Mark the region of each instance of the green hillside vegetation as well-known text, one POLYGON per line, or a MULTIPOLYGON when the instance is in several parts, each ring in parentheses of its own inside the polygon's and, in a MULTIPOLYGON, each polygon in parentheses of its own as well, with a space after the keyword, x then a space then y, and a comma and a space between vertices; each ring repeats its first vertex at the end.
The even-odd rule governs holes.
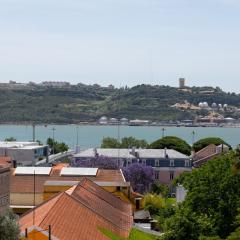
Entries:
POLYGON ((119 118, 126 117, 132 120, 136 118, 154 120, 172 120, 193 119, 197 113, 193 111, 183 111, 169 107, 177 102, 182 102, 186 100, 193 104, 197 104, 201 101, 207 101, 210 105, 214 102, 220 103, 224 103, 235 106, 240 106, 240 95, 232 93, 224 93, 221 89, 208 87, 199 88, 195 87, 191 88, 191 92, 187 92, 181 91, 177 88, 166 86, 139 85, 131 88, 126 87, 118 89, 114 88, 102 87, 98 85, 90 85, 78 84, 78 85, 61 88, 46 87, 38 85, 29 85, 20 89, 0 87, 0 103, 1 111, 5 113, 0 115, 0 122, 26 122, 65 123, 77 123, 81 121, 95 121, 104 115, 119 118), (214 91, 210 94, 202 92, 203 90, 214 91))

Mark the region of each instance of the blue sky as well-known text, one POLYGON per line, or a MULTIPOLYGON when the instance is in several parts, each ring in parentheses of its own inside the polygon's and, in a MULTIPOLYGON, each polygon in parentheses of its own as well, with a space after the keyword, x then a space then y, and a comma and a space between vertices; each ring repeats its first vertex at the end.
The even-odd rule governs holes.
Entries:
POLYGON ((189 86, 201 86, 206 85, 219 86, 225 90, 240 92, 240 0, 93 0, 0 0, 0 82, 6 82, 12 80, 23 82, 33 81, 37 82, 46 81, 69 81, 73 83, 82 82, 88 84, 97 83, 103 85, 113 84, 119 87, 126 85, 132 86, 143 83, 177 86, 179 77, 185 77, 189 86))

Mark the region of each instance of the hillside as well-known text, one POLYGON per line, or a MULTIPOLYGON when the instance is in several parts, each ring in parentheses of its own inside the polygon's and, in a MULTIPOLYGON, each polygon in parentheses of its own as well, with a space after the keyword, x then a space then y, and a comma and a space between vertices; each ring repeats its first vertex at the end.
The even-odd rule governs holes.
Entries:
MULTIPOLYGON (((178 102, 182 102, 186 100, 191 103, 196 105, 201 101, 207 101, 210 105, 214 102, 219 103, 225 103, 233 106, 240 107, 240 95, 223 92, 221 89, 208 87, 200 88, 195 87, 186 89, 188 91, 181 91, 177 88, 166 86, 139 85, 131 88, 124 88, 118 89, 103 87, 96 85, 89 85, 79 84, 62 88, 46 87, 39 85, 26 85, 26 87, 16 88, 0 87, 0 110, 1 108, 0 122, 24 122, 65 123, 76 123, 82 121, 95 121, 103 115, 119 118, 126 117, 130 119, 147 119, 159 121, 170 120, 179 120, 193 118, 197 113, 193 111, 183 111, 169 107, 178 102)), ((237 113, 229 114, 233 115, 237 113)))

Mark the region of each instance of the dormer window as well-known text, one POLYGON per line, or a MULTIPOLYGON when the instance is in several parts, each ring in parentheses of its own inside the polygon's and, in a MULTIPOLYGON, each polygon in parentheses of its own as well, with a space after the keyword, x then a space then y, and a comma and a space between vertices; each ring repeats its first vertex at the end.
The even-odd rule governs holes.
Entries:
POLYGON ((189 167, 190 165, 190 160, 185 160, 185 167, 189 167))
POLYGON ((174 160, 172 159, 170 159, 170 167, 174 167, 174 160))

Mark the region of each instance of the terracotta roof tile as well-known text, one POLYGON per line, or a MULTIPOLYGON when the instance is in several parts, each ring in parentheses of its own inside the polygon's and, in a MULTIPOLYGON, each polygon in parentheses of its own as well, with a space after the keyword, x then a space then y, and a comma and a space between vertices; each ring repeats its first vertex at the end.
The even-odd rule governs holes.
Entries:
MULTIPOLYGON (((109 230, 117 234, 122 237, 128 237, 132 224, 133 218, 132 220, 131 212, 121 214, 121 210, 114 207, 112 205, 86 189, 80 183, 77 187, 73 188, 73 193, 78 187, 81 188, 81 195, 74 194, 70 195, 65 192, 59 194, 53 198, 37 207, 35 210, 35 225, 43 229, 47 229, 50 224, 54 236, 62 240, 75 240, 79 239, 84 240, 107 240, 109 239, 98 230, 101 227, 109 230), (88 203, 86 203, 86 198, 90 199, 88 203), (97 206, 103 209, 96 209, 97 206), (113 218, 109 216, 113 214, 113 218)), ((21 217, 19 221, 22 233, 27 228, 31 228, 33 223, 32 219, 33 215, 33 210, 32 210, 21 217)))
POLYGON ((0 166, 10 166, 11 164, 11 159, 12 161, 11 157, 9 157, 5 156, 7 157, 0 157, 0 166))

